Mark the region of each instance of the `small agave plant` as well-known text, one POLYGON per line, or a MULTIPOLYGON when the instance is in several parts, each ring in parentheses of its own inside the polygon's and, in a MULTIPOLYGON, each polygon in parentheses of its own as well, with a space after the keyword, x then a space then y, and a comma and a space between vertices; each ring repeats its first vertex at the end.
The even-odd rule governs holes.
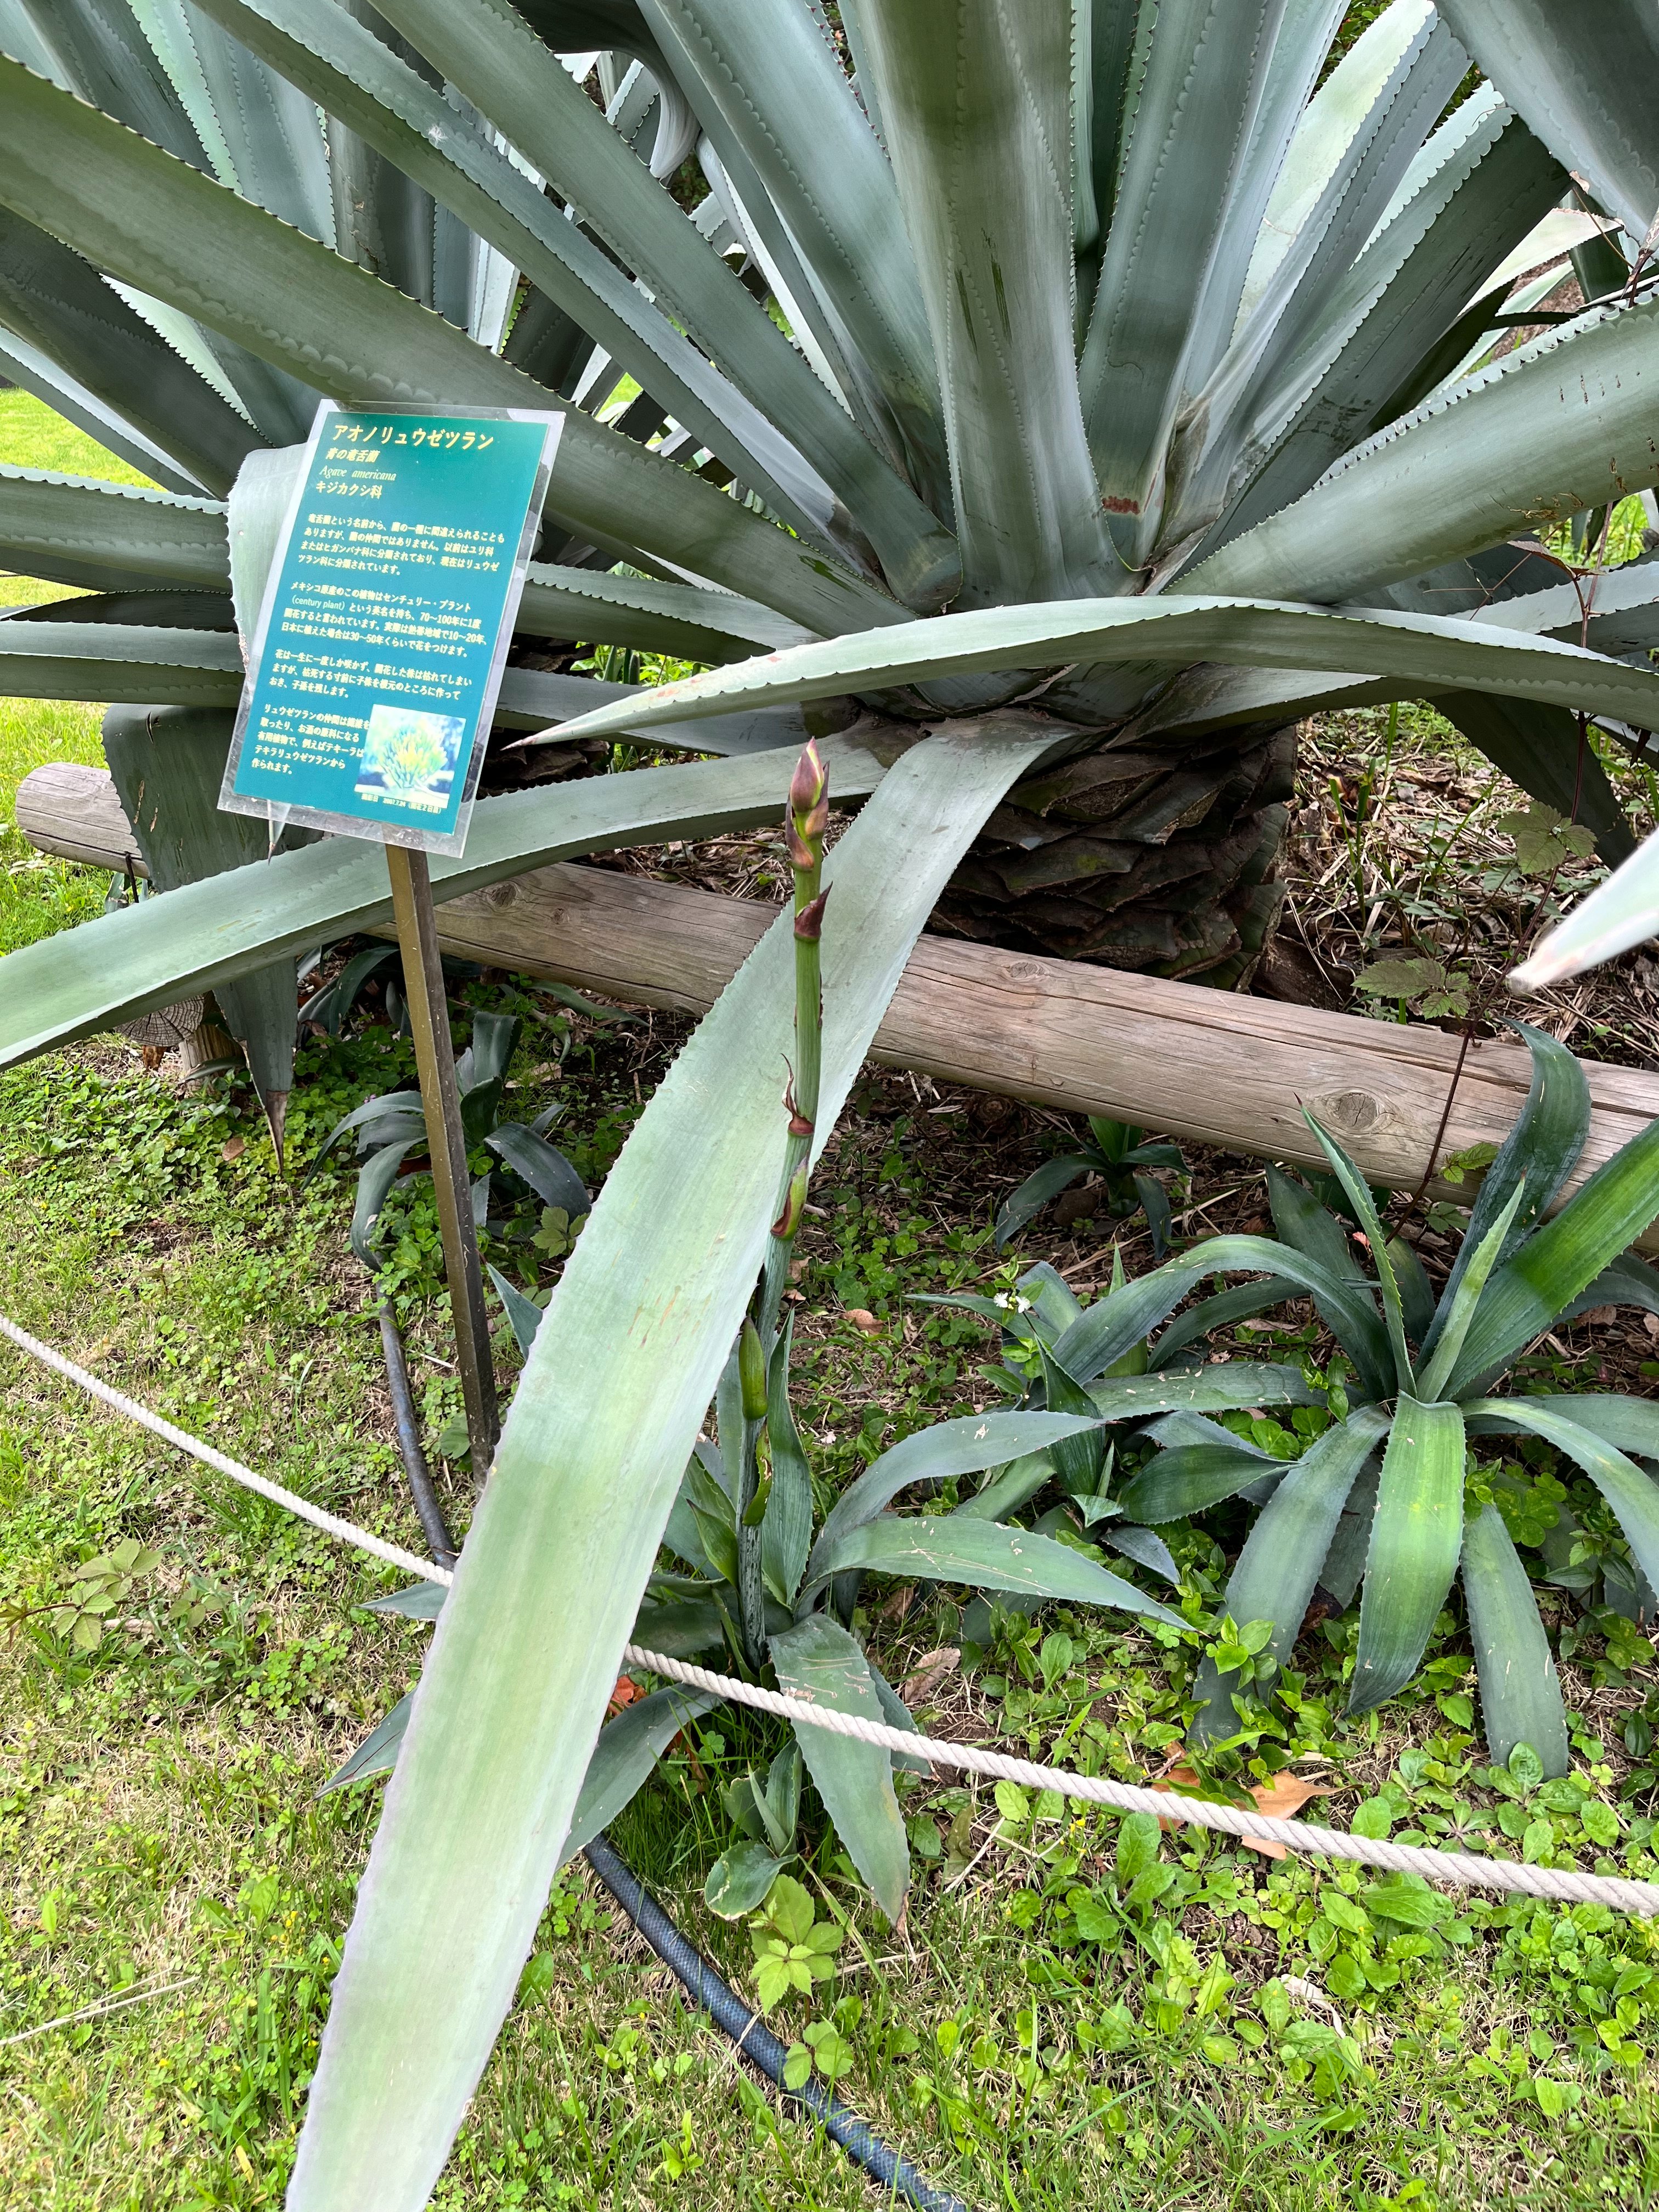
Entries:
POLYGON ((1047 1206, 1086 1176, 1097 1176, 1103 1186, 1100 1208, 1115 1218, 1126 1218, 1139 1209, 1146 1213, 1157 1260, 1163 1259, 1168 1243, 1171 1212, 1164 1188, 1148 1170, 1156 1167, 1183 1170, 1186 1161, 1177 1147, 1166 1143, 1143 1141, 1144 1133, 1137 1127, 1103 1117, 1090 1116, 1090 1139, 1076 1151, 1060 1154, 1042 1164, 1013 1191, 1000 1210, 993 1227, 995 1243, 1000 1249, 1047 1206))
MULTIPOLYGON (((546 1131, 562 1109, 555 1104, 528 1125, 501 1117, 506 1078, 520 1027, 517 1018, 482 1010, 473 1014, 471 1042, 455 1061, 463 1130, 468 1149, 483 1145, 549 1209, 561 1210, 572 1224, 587 1213, 592 1203, 576 1170, 565 1155, 547 1141, 546 1131)), ((339 1120, 325 1141, 308 1170, 314 1176, 340 1139, 355 1131, 360 1168, 350 1234, 353 1252, 372 1274, 380 1263, 373 1249, 382 1209, 410 1153, 425 1153, 428 1139, 424 1109, 418 1089, 378 1094, 339 1120)), ((471 1186, 475 1225, 486 1225, 493 1173, 485 1172, 471 1186)), ((540 1310, 491 1269, 511 1316, 516 1300, 539 1316, 540 1310)))
MULTIPOLYGON (((1348 1412, 1283 1471, 1249 1443, 1191 1413, 1171 1413, 1152 1431, 1162 1449, 1126 1486, 1118 1502, 1127 1516, 1158 1526, 1271 1486, 1226 1588, 1227 1611, 1237 1623, 1272 1622, 1272 1635, 1251 1671, 1257 1684, 1287 1660, 1317 1583, 1347 1595, 1364 1579, 1351 1711, 1376 1708, 1413 1679, 1453 1581, 1461 1575, 1476 1654, 1485 1730, 1494 1759, 1528 1742, 1553 1776, 1565 1773, 1570 1753, 1560 1689, 1529 1580, 1495 1503, 1465 1511, 1471 1440, 1506 1435, 1539 1437, 1587 1474, 1607 1501, 1648 1584, 1659 1586, 1659 1486, 1638 1462, 1659 1462, 1659 1406, 1619 1394, 1498 1395, 1504 1375, 1544 1332, 1595 1306, 1628 1304, 1659 1312, 1659 1274, 1626 1250, 1659 1213, 1659 1121, 1603 1164, 1552 1220, 1542 1219, 1576 1167, 1589 1127, 1589 1085, 1571 1054, 1549 1036, 1517 1024, 1533 1056, 1528 1101, 1486 1176, 1455 1265, 1437 1300, 1413 1248, 1386 1235, 1363 1176, 1340 1146, 1312 1124, 1370 1253, 1370 1273, 1359 1263, 1355 1238, 1292 1177, 1270 1176, 1272 1210, 1279 1240, 1230 1236, 1202 1243, 1082 1314, 1046 1357, 1066 1381, 1048 1402, 1061 1403, 1158 1324, 1205 1276, 1238 1271, 1267 1277, 1177 1320, 1152 1355, 1198 1327, 1309 1294, 1354 1369, 1348 1412)), ((1241 1676, 1205 1663, 1196 1740, 1213 1742, 1232 1734, 1241 1676)))

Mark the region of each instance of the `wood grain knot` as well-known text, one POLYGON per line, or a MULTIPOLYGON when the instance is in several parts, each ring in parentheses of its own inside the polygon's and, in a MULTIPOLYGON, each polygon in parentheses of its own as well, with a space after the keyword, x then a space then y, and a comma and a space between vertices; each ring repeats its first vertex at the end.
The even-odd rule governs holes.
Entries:
POLYGON ((502 909, 509 907, 516 902, 519 896, 518 886, 510 880, 498 883, 487 887, 483 895, 485 902, 493 908, 502 909))
POLYGON ((1344 1136, 1361 1136, 1374 1131, 1385 1118, 1386 1109, 1382 1102, 1375 1095, 1358 1090, 1346 1090, 1321 1101, 1313 1109, 1317 1117, 1344 1136))

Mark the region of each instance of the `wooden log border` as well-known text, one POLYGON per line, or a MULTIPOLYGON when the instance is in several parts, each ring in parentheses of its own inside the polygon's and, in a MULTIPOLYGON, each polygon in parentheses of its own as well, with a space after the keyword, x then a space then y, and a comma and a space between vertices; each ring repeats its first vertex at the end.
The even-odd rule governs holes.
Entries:
MULTIPOLYGON (((1304 1104, 1339 1136, 1377 1187, 1413 1190, 1424 1177, 1452 1088, 1460 1042, 1438 1030, 1310 1009, 927 935, 919 942, 875 1041, 874 1059, 945 1083, 1136 1123, 1178 1139, 1322 1170, 1324 1162, 1299 1110, 1304 1104)), ((440 904, 437 921, 443 949, 482 964, 565 982, 610 1000, 694 1014, 708 1010, 779 909, 599 866, 558 864, 440 904)), ((54 764, 25 778, 16 801, 19 830, 40 848, 105 867, 122 868, 131 837, 103 772, 54 764)), ((1529 1059, 1518 1042, 1471 1044, 1436 1154, 1437 1163, 1507 1133, 1529 1087, 1529 1059)), ((1659 1115, 1659 1076, 1586 1061, 1593 1104, 1591 1131, 1573 1188, 1659 1115)), ((1472 1188, 1434 1178, 1430 1193, 1468 1202, 1472 1188)))

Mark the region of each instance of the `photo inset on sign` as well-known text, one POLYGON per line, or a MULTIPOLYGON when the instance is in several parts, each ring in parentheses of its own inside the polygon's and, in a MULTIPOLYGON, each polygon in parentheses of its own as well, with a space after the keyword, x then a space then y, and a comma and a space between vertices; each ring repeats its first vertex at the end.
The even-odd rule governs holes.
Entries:
POLYGON ((377 703, 370 709, 355 789, 360 799, 424 812, 441 814, 448 805, 456 765, 467 726, 465 718, 377 703))

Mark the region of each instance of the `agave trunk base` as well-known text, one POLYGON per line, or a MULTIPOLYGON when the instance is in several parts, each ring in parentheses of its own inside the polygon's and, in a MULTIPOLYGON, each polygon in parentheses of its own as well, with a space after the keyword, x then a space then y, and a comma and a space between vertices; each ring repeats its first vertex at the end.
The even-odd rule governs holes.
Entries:
POLYGON ((1246 984, 1276 923, 1285 891, 1275 873, 1294 786, 1297 729, 1287 726, 1097 750, 1042 769, 1014 788, 955 874, 933 919, 935 930, 1020 950, 1231 988, 1246 984))

